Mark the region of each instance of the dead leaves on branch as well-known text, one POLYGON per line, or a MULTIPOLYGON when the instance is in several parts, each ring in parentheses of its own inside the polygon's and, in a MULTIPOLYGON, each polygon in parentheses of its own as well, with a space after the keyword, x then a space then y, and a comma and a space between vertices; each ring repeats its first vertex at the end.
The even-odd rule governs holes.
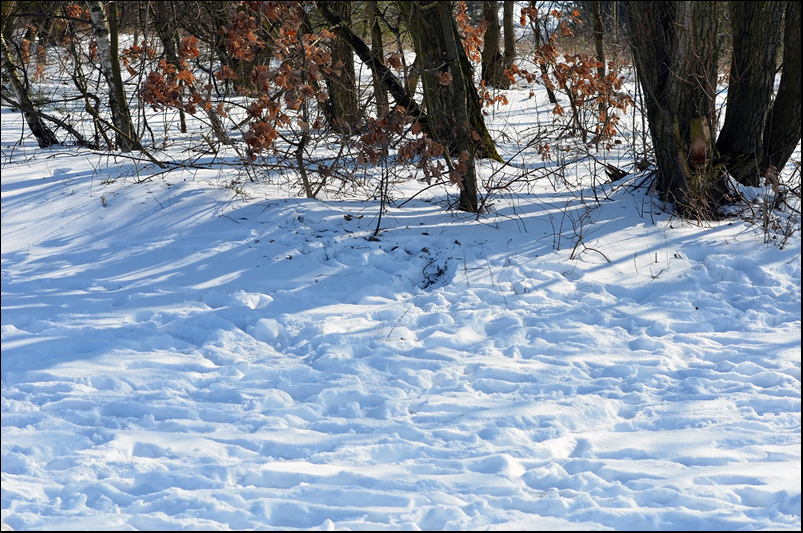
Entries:
POLYGON ((470 155, 466 152, 460 154, 457 161, 452 161, 450 165, 445 165, 444 157, 448 157, 443 145, 434 141, 424 133, 421 122, 408 115, 398 108, 386 119, 378 120, 371 117, 364 126, 364 133, 357 144, 358 153, 357 162, 361 165, 368 164, 375 165, 389 156, 391 146, 398 144, 397 157, 400 164, 411 165, 422 172, 424 181, 429 185, 445 176, 453 183, 462 188, 463 177, 467 169, 466 162, 470 155), (406 134, 415 137, 402 142, 406 134))
POLYGON ((244 11, 240 11, 233 16, 229 22, 218 31, 226 38, 226 47, 229 53, 236 59, 244 61, 255 59, 254 48, 264 46, 264 42, 259 39, 256 34, 258 26, 255 18, 244 11))
MULTIPOLYGON (((621 117, 614 110, 624 113, 633 105, 632 99, 622 89, 625 78, 623 71, 624 65, 612 61, 608 63, 606 74, 600 75, 598 68, 604 66, 591 54, 559 54, 556 45, 558 36, 573 36, 569 23, 582 24, 577 10, 567 14, 554 9, 547 16, 559 21, 556 28, 547 38, 544 44, 536 48, 533 59, 540 71, 540 75, 512 65, 507 74, 514 82, 517 75, 528 83, 539 83, 552 92, 563 91, 569 99, 572 112, 567 118, 572 124, 583 123, 588 130, 593 132, 597 140, 608 141, 617 134, 616 127, 621 117)), ((521 26, 531 22, 537 29, 545 25, 543 19, 539 19, 539 12, 535 7, 522 8, 521 26)), ((556 102, 552 112, 557 121, 566 115, 565 108, 556 102)), ((530 97, 535 95, 531 90, 530 97)))
MULTIPOLYGON (((251 159, 261 152, 271 148, 279 136, 278 129, 292 124, 290 113, 301 109, 308 101, 322 102, 328 99, 328 93, 322 89, 325 74, 333 70, 332 57, 326 46, 333 37, 331 32, 324 30, 313 34, 302 31, 304 19, 304 7, 301 2, 242 2, 241 7, 218 32, 224 38, 228 54, 234 60, 232 64, 222 65, 215 75, 217 79, 233 85, 237 93, 255 98, 247 107, 248 118, 244 138, 251 159), (238 65, 242 65, 248 71, 238 73, 238 65), (270 59, 277 60, 278 66, 271 66, 270 59), (253 64, 258 59, 265 64, 253 64)), ((150 72, 142 92, 143 99, 157 109, 164 107, 180 108, 194 114, 200 106, 221 116, 227 116, 221 102, 214 106, 211 101, 211 87, 205 86, 205 96, 201 96, 188 62, 199 58, 198 41, 193 35, 182 39, 179 66, 161 61, 154 72, 150 72)), ((306 136, 312 128, 320 127, 320 122, 316 120, 311 124, 304 120, 298 120, 299 131, 306 136)))
POLYGON ((451 73, 447 72, 437 72, 436 75, 441 86, 451 86, 453 79, 451 73))
POLYGON ((481 20, 476 27, 470 23, 470 17, 468 16, 466 3, 462 1, 456 3, 455 13, 454 14, 458 29, 464 49, 469 60, 475 63, 480 63, 482 59, 481 52, 484 40, 484 34, 489 24, 485 19, 481 20))

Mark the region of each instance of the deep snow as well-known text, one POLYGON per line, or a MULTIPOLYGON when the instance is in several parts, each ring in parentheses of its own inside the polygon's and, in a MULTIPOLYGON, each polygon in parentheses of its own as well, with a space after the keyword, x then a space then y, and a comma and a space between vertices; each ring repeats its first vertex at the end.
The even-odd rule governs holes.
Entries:
MULTIPOLYGON (((2 523, 14 529, 801 529, 801 265, 799 233, 782 247, 765 243, 761 228, 737 221, 693 225, 661 212, 648 190, 633 187, 639 178, 597 188, 602 201, 597 207, 588 185, 570 190, 545 181, 494 201, 493 212, 478 218, 444 211, 444 190, 435 188, 385 215, 378 239, 372 240, 379 202, 354 196, 311 200, 294 197, 283 184, 247 183, 248 199, 223 187, 231 170, 174 171, 152 178, 125 159, 62 147, 41 151, 24 131, 21 116, 2 108, 2 523)), ((514 100, 506 120, 527 120, 525 99, 514 100)), ((415 181, 398 184, 397 197, 404 200, 422 187, 415 181)))

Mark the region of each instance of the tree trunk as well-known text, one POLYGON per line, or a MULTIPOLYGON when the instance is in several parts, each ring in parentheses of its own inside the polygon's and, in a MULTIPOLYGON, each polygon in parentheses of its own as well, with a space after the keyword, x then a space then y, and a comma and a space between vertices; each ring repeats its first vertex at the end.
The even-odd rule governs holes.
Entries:
POLYGON ((483 3, 483 18, 488 24, 484 36, 484 41, 482 53, 481 72, 481 78, 489 85, 494 87, 501 88, 500 83, 504 75, 503 57, 500 51, 499 43, 501 35, 500 26, 498 15, 498 2, 495 0, 485 0, 483 3))
POLYGON ((781 22, 786 2, 770 1, 729 2, 733 40, 733 52, 727 98, 727 104, 724 124, 717 141, 717 148, 724 163, 733 177, 739 182, 754 186, 759 185, 760 169, 765 166, 763 161, 764 145, 763 135, 773 96, 777 54, 781 36, 781 22))
MULTIPOLYGON (((372 55, 383 60, 384 56, 384 51, 382 31, 379 21, 377 0, 371 0, 366 3, 366 16, 367 22, 370 28, 371 38, 371 51, 372 55)), ((378 118, 386 118, 390 111, 387 92, 381 82, 381 78, 377 72, 372 71, 373 85, 378 118)))
POLYGON ((510 68, 515 58, 515 37, 513 33, 513 13, 514 1, 503 1, 504 51, 502 55, 499 44, 501 35, 498 13, 499 2, 495 0, 485 0, 483 4, 483 18, 488 24, 485 33, 482 55, 481 78, 489 85, 501 89, 508 89, 510 85, 510 80, 505 74, 506 69, 510 68))
MULTIPOLYGON (((357 94, 353 52, 347 41, 337 36, 332 42, 332 65, 334 72, 325 76, 331 104, 333 126, 336 130, 346 133, 356 132, 360 118, 357 103, 357 94)), ((351 1, 346 0, 328 2, 330 9, 346 24, 350 25, 352 13, 351 1)))
POLYGON ((459 37, 451 9, 451 3, 447 1, 430 2, 424 5, 417 1, 397 3, 410 29, 416 52, 422 59, 422 78, 432 137, 446 148, 445 158, 450 171, 450 178, 460 186, 460 210, 476 212, 478 208, 478 200, 474 159, 474 148, 469 121, 468 91, 476 89, 464 70, 460 55, 466 56, 460 44, 459 37), (460 160, 466 167, 461 171, 456 169, 456 164, 452 158, 460 160))
POLYGON ((40 148, 46 148, 58 143, 56 136, 48 127, 37 113, 36 107, 30 99, 26 86, 20 78, 17 72, 18 67, 14 63, 2 32, 0 32, 0 44, 2 55, 2 66, 9 80, 18 105, 31 131, 35 137, 40 148))
POLYGON ((598 76, 601 78, 605 78, 606 62, 603 37, 604 28, 600 6, 600 1, 596 0, 591 2, 593 25, 593 37, 595 48, 596 58, 600 65, 597 69, 598 76))
POLYGON ((109 17, 107 19, 101 0, 88 0, 87 5, 90 11, 94 35, 97 42, 98 54, 102 72, 109 88, 109 101, 112 117, 112 122, 116 129, 116 144, 124 151, 130 151, 140 145, 133 127, 126 99, 119 62, 117 15, 117 2, 113 1, 109 3, 109 17))
POLYGON ((416 56, 412 64, 406 71, 406 89, 409 95, 415 95, 420 78, 421 65, 420 64, 420 57, 416 56))
POLYGON ((763 167, 761 173, 762 176, 771 165, 779 171, 783 169, 801 139, 801 2, 789 1, 786 7, 784 36, 783 69, 779 88, 765 127, 763 167))
POLYGON ((511 67, 516 57, 516 44, 513 19, 515 3, 513 0, 504 0, 503 5, 503 19, 504 41, 504 68, 507 69, 511 67))
POLYGON ((711 135, 715 130, 715 101, 717 73, 717 58, 715 40, 717 33, 717 2, 634 2, 627 2, 627 11, 631 45, 643 91, 657 165, 658 189, 664 199, 674 201, 679 212, 692 216, 709 217, 721 191, 716 170, 712 164, 712 146, 711 135))

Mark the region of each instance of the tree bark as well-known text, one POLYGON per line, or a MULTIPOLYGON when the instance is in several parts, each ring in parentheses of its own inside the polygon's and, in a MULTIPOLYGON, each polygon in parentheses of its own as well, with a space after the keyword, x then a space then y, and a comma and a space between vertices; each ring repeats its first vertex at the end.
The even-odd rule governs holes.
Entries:
POLYGON ((460 186, 460 210, 475 212, 479 209, 474 161, 475 153, 469 120, 468 92, 470 88, 476 92, 470 77, 466 75, 460 56, 466 53, 459 44, 459 37, 451 9, 451 3, 447 1, 430 2, 424 5, 419 1, 397 3, 410 29, 417 56, 422 58, 422 79, 433 139, 443 145, 446 150, 445 156, 451 177, 460 186), (462 172, 454 170, 455 164, 452 158, 460 160, 466 166, 462 172))
MULTIPOLYGON (((347 40, 337 37, 332 41, 332 65, 334 72, 325 76, 328 88, 331 105, 333 128, 344 133, 356 132, 360 117, 357 104, 357 93, 353 51, 347 40)), ((328 2, 329 7, 345 24, 350 25, 352 10, 351 2, 342 0, 328 2)))
POLYGON ((515 37, 513 31, 513 13, 514 1, 503 1, 504 54, 500 51, 499 41, 502 36, 498 14, 499 1, 493 0, 485 0, 483 4, 483 18, 489 24, 485 31, 482 55, 481 77, 487 84, 500 89, 509 89, 511 80, 505 75, 505 71, 511 66, 515 57, 515 37))
POLYGON ((783 48, 783 69, 778 92, 766 123, 764 135, 764 151, 763 166, 760 174, 765 175, 767 169, 772 166, 779 171, 783 169, 801 139, 801 2, 789 1, 786 6, 783 48))
POLYGON ((89 9, 95 38, 97 42, 98 54, 102 72, 109 88, 109 103, 112 116, 112 121, 116 129, 116 143, 122 151, 130 151, 138 146, 139 142, 132 123, 126 99, 119 62, 117 16, 117 2, 113 1, 109 3, 109 15, 108 20, 101 1, 97 0, 88 0, 87 5, 89 9))
POLYGON ((637 67, 640 84, 644 92, 647 114, 656 157, 659 191, 664 199, 675 202, 677 211, 694 216, 710 216, 710 206, 720 192, 716 170, 711 163, 713 154, 711 136, 715 129, 715 101, 717 73, 716 43, 718 2, 627 2, 627 12, 631 46, 637 67))
POLYGON ((603 36, 604 28, 600 6, 600 1, 596 0, 591 2, 593 25, 593 37, 595 48, 596 58, 600 65, 597 69, 598 76, 601 78, 605 78, 606 62, 603 36))
MULTIPOLYGON (((384 51, 382 31, 379 21, 377 0, 369 0, 366 4, 366 14, 367 22, 370 28, 371 38, 371 54, 383 61, 384 55, 384 51)), ((380 77, 378 73, 372 70, 373 86, 378 118, 384 118, 389 114, 390 110, 387 91, 383 85, 380 77)))
POLYGON ((513 0, 504 0, 503 5, 503 20, 504 42, 504 66, 506 70, 511 67, 516 57, 516 44, 513 19, 515 3, 513 0))
POLYGON ((408 94, 414 95, 416 92, 420 78, 420 72, 421 68, 420 61, 420 57, 416 56, 412 64, 406 70, 406 75, 405 84, 408 94))
POLYGON ((500 86, 504 73, 503 57, 500 51, 499 43, 501 35, 499 18, 498 17, 498 2, 495 0, 485 0, 483 3, 483 18, 488 23, 484 36, 481 67, 481 77, 488 85, 499 88, 507 88, 500 86))
POLYGON ((781 25, 785 2, 770 1, 729 2, 733 40, 733 52, 727 97, 727 104, 724 124, 717 140, 717 148, 724 163, 733 177, 739 182, 754 186, 759 184, 760 170, 764 165, 763 157, 764 149, 763 135, 772 100, 778 47, 780 43, 781 25))

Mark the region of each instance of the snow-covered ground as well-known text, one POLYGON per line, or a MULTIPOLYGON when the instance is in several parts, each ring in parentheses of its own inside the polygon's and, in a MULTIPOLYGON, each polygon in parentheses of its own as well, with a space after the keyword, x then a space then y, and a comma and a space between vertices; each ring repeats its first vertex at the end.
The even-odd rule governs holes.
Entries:
MULTIPOLYGON (((381 233, 372 240, 379 204, 362 196, 298 199, 282 183, 244 183, 248 199, 221 186, 235 170, 214 168, 161 174, 123 159, 72 148, 37 149, 17 112, 2 108, 2 524, 13 529, 782 529, 801 528, 801 261, 799 232, 784 244, 766 244, 762 228, 739 222, 686 223, 660 211, 637 178, 598 188, 599 206, 589 185, 571 189, 544 179, 494 202, 493 211, 478 218, 444 210, 444 190, 435 188, 384 214, 381 233)), ((488 117, 492 132, 526 119, 526 100, 512 92, 506 118, 488 117)), ((416 181, 399 184, 395 194, 402 201, 422 188, 416 181)))

